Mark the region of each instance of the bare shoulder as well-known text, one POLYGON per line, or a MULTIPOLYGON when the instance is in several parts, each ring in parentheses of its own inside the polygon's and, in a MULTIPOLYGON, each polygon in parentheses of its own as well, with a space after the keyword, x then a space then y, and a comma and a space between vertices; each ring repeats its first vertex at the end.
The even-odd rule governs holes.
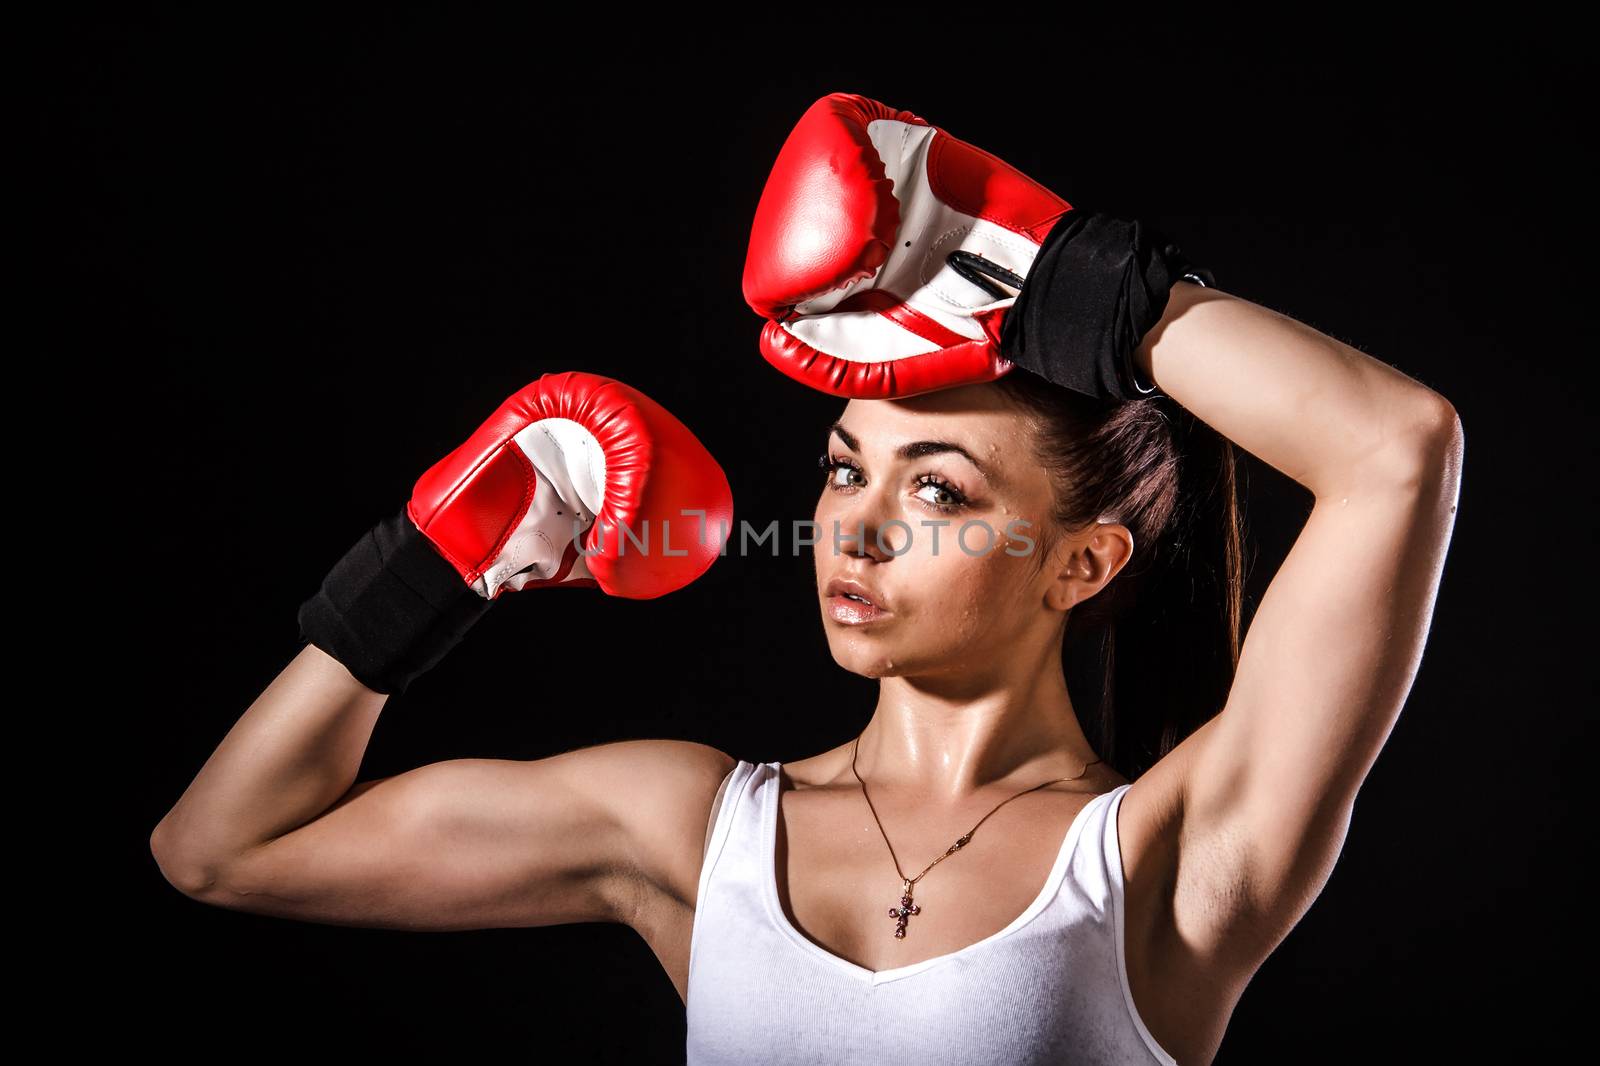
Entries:
POLYGON ((634 911, 665 895, 692 910, 711 808, 723 783, 737 764, 736 758, 710 745, 692 741, 645 738, 606 745, 611 757, 619 761, 609 778, 619 783, 619 793, 613 797, 616 818, 623 828, 626 853, 622 869, 631 882, 634 911))

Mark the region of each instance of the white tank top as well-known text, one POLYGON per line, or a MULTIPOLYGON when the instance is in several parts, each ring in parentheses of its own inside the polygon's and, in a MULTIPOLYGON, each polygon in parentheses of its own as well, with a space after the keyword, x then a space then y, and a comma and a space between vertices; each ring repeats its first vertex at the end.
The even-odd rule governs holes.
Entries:
POLYGON ((1094 797, 1074 818, 1039 896, 1007 927, 963 949, 902 967, 873 972, 826 951, 793 927, 784 913, 777 893, 775 845, 779 806, 779 764, 739 761, 722 786, 701 873, 692 930, 687 995, 687 1062, 690 1066, 894 1062, 985 1064, 1177 1064, 1147 1030, 1133 1003, 1125 967, 1123 880, 1115 816, 1128 784, 1094 797))

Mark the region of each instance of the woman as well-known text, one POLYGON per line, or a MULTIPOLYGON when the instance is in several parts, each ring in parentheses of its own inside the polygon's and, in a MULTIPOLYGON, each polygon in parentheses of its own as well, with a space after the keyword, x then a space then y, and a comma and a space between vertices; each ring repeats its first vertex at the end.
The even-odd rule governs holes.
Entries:
MULTIPOLYGON (((301 616, 311 641, 246 711, 151 837, 163 874, 189 896, 214 905, 313 921, 414 929, 458 929, 603 921, 629 924, 649 943, 686 1002, 690 1062, 1210 1062, 1247 981, 1315 900, 1340 852, 1356 795, 1399 714, 1418 664, 1453 522, 1462 461, 1462 428, 1448 401, 1392 368, 1299 322, 1210 286, 1177 284, 1130 359, 1159 392, 1108 406, 1025 372, 893 399, 850 399, 829 432, 815 517, 817 604, 835 662, 880 682, 877 705, 860 736, 797 763, 751 763, 701 743, 641 740, 600 745, 533 761, 449 760, 376 781, 353 781, 386 697, 436 660, 501 591, 586 582, 615 595, 659 595, 696 578, 714 557, 703 550, 649 589, 611 555, 576 557, 556 529, 574 508, 588 521, 612 504, 607 469, 644 451, 673 456, 709 489, 691 504, 715 511, 720 471, 658 407, 608 440, 617 419, 590 416, 606 386, 578 378, 522 392, 420 482, 410 507, 345 559, 301 616), (1231 445, 1241 446, 1310 490, 1316 504, 1239 645, 1242 566, 1231 445), (447 523, 436 509, 461 498, 459 477, 514 437, 537 474, 536 522, 468 565, 461 528, 499 528, 508 519, 447 523), (562 441, 528 436, 552 411, 584 430, 562 441)), ((632 514, 684 501, 633 502, 632 514)))

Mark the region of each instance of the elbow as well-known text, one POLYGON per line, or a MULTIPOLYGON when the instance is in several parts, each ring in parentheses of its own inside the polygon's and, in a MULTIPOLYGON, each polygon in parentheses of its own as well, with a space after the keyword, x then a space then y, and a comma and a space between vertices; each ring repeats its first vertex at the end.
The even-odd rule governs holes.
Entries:
POLYGON ((1462 436, 1462 424, 1458 413, 1452 404, 1441 395, 1430 390, 1422 405, 1422 413, 1419 417, 1420 430, 1424 438, 1429 441, 1454 441, 1462 436))
POLYGON ((1392 478, 1407 486, 1439 485, 1442 481, 1459 478, 1464 452, 1464 437, 1459 414, 1445 398, 1430 390, 1426 391, 1407 417, 1405 433, 1388 449, 1389 461, 1385 466, 1392 478))
POLYGON ((168 839, 164 821, 156 826, 150 837, 151 854, 159 871, 165 880, 185 896, 198 899, 206 897, 215 887, 219 878, 215 864, 194 861, 168 839))
POLYGON ((1464 452, 1464 435, 1460 416, 1454 407, 1442 396, 1430 391, 1422 406, 1422 412, 1417 419, 1417 437, 1413 449, 1413 464, 1425 478, 1435 479, 1441 476, 1458 476, 1464 452))

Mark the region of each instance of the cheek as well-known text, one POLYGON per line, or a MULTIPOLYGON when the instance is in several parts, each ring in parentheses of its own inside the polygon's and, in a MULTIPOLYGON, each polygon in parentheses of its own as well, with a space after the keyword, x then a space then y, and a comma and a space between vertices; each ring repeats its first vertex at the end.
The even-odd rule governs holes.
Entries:
POLYGON ((964 551, 955 537, 955 526, 941 531, 937 554, 933 552, 931 543, 922 543, 900 560, 915 570, 915 578, 910 584, 919 615, 936 620, 946 634, 958 642, 966 642, 977 636, 1009 633, 1009 622, 1022 620, 1017 608, 1026 585, 1027 558, 1006 555, 1003 541, 997 540, 993 548, 984 551, 988 539, 982 530, 970 530, 966 542, 971 551, 964 551))
POLYGON ((846 525, 841 511, 839 497, 825 488, 819 497, 812 516, 813 526, 810 534, 821 545, 826 545, 831 549, 835 523, 841 527, 841 537, 854 531, 846 525))
MULTIPOLYGON (((812 542, 809 546, 819 571, 835 569, 844 556, 859 554, 859 519, 854 523, 849 522, 842 511, 837 498, 825 493, 820 499, 813 513, 810 527, 800 523, 795 530, 797 538, 804 537, 812 542)), ((891 530, 884 537, 892 546, 895 542, 895 531, 891 530)), ((866 533, 871 544, 871 530, 866 533)))

